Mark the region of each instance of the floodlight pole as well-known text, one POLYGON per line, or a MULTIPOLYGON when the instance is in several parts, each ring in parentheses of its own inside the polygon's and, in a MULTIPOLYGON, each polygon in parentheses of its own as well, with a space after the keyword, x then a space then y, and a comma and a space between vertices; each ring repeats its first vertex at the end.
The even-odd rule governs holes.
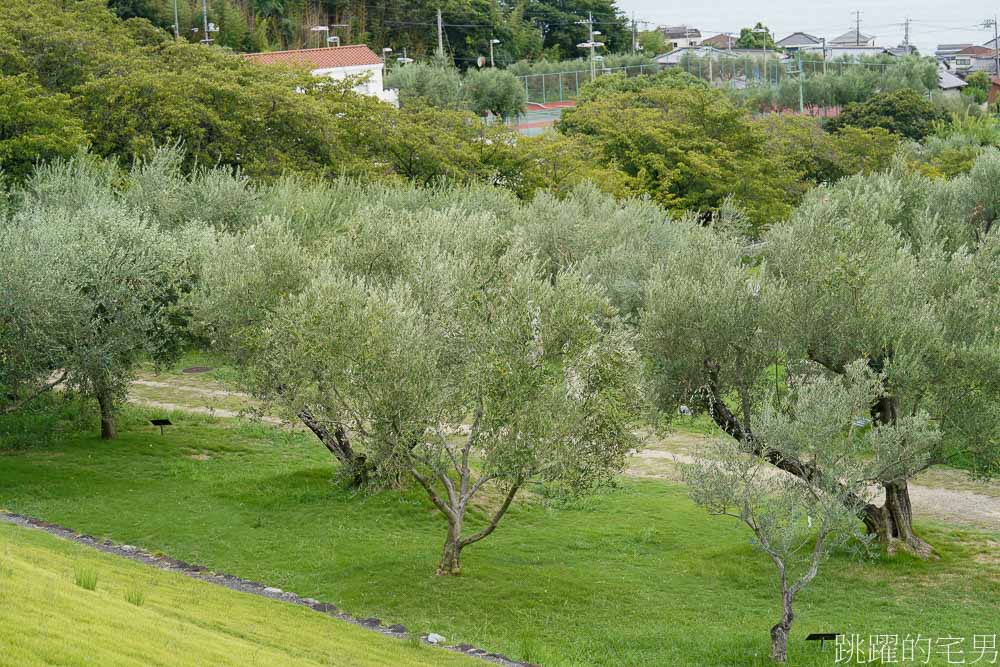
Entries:
POLYGON ((203 29, 204 39, 202 40, 207 46, 211 41, 209 36, 209 32, 207 16, 207 0, 202 0, 203 8, 203 29))

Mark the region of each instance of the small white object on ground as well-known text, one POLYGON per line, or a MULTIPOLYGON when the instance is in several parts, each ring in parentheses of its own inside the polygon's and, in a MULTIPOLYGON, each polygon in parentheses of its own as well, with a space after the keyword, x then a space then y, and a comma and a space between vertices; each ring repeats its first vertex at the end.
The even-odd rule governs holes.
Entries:
POLYGON ((430 633, 426 638, 427 642, 433 644, 440 644, 446 641, 446 638, 438 634, 434 633, 430 633))

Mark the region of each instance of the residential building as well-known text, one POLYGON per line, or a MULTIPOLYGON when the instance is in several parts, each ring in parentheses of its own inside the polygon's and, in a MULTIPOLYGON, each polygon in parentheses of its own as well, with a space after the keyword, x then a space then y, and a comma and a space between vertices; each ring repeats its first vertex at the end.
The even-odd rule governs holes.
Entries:
POLYGON ((709 46, 723 50, 728 50, 736 47, 737 38, 734 34, 722 33, 701 41, 700 46, 709 46))
POLYGON ((685 26, 662 26, 658 28, 665 38, 667 45, 670 49, 684 48, 689 47, 701 45, 701 34, 699 30, 685 26))
POLYGON ((913 45, 901 44, 895 47, 889 47, 885 49, 885 52, 891 55, 899 57, 904 57, 908 55, 919 55, 917 48, 913 45))
POLYGON ((939 88, 946 96, 957 96, 960 92, 962 88, 968 85, 965 81, 960 78, 949 71, 943 64, 939 64, 938 69, 938 78, 939 88))
POLYGON ((766 56, 768 61, 784 61, 788 59, 788 55, 770 49, 765 52, 761 49, 720 49, 710 46, 699 46, 674 49, 670 52, 656 57, 653 61, 662 66, 675 66, 680 64, 685 57, 710 58, 716 61, 729 58, 751 58, 763 60, 766 56))
POLYGON ((995 53, 993 49, 982 46, 970 46, 960 51, 953 56, 951 69, 960 74, 966 74, 978 71, 985 71, 991 73, 996 73, 995 53))
POLYGON ((802 32, 796 32, 783 38, 775 43, 777 47, 782 48, 787 52, 813 50, 817 51, 821 50, 825 41, 821 38, 802 32))
POLYGON ((245 58, 259 64, 281 64, 307 66, 314 76, 328 77, 334 80, 342 80, 352 77, 359 77, 359 83, 353 88, 358 93, 375 97, 386 102, 398 105, 398 91, 384 89, 383 79, 384 61, 365 45, 350 45, 329 47, 245 54, 245 58))
POLYGON ((934 54, 938 61, 946 65, 946 67, 951 67, 955 56, 961 51, 975 45, 966 43, 956 44, 939 44, 936 49, 934 54))
POLYGON ((832 46, 841 46, 874 47, 876 39, 874 36, 867 35, 863 33, 859 33, 856 29, 853 29, 829 41, 828 44, 832 46))

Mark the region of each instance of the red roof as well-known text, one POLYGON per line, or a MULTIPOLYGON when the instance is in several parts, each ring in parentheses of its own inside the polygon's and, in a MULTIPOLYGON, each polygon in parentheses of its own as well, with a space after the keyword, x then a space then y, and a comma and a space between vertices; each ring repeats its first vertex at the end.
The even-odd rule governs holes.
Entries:
POLYGON ((275 63, 294 64, 303 64, 308 66, 312 69, 322 69, 383 64, 383 60, 364 44, 343 46, 258 53, 243 55, 247 59, 259 64, 271 64, 275 63))
POLYGON ((993 50, 982 46, 969 46, 957 52, 956 55, 964 55, 977 56, 986 55, 993 56, 993 50))

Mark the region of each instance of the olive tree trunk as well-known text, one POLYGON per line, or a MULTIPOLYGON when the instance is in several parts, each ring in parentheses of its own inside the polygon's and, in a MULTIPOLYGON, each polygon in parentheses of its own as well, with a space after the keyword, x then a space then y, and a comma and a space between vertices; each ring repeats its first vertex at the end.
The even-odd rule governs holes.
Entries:
POLYGON ((365 455, 356 453, 353 449, 346 429, 341 425, 336 425, 332 431, 306 407, 299 411, 298 416, 301 421, 342 465, 351 486, 357 488, 366 485, 370 479, 371 467, 365 455))
MULTIPOLYGON (((869 533, 875 536, 888 554, 893 555, 899 547, 924 558, 933 557, 934 549, 915 533, 912 524, 912 509, 906 479, 886 481, 882 483, 885 496, 884 503, 881 507, 871 504, 865 506, 862 518, 869 533)), ((896 423, 899 411, 898 399, 892 396, 885 396, 872 406, 872 419, 876 424, 889 425, 896 423)))
POLYGON ((460 575, 461 571, 461 561, 460 563, 461 552, 464 546, 462 539, 462 522, 464 517, 460 515, 456 519, 449 518, 449 524, 447 536, 444 545, 442 556, 435 575, 442 576, 460 575))
POLYGON ((97 392, 97 398, 100 410, 101 428, 101 438, 107 440, 116 439, 116 427, 113 398, 111 392, 104 388, 100 388, 97 392))
POLYGON ((770 632, 771 640, 771 657, 773 661, 782 663, 787 661, 787 642, 794 616, 792 606, 794 595, 790 590, 783 586, 782 595, 782 613, 781 620, 771 628, 770 632))

